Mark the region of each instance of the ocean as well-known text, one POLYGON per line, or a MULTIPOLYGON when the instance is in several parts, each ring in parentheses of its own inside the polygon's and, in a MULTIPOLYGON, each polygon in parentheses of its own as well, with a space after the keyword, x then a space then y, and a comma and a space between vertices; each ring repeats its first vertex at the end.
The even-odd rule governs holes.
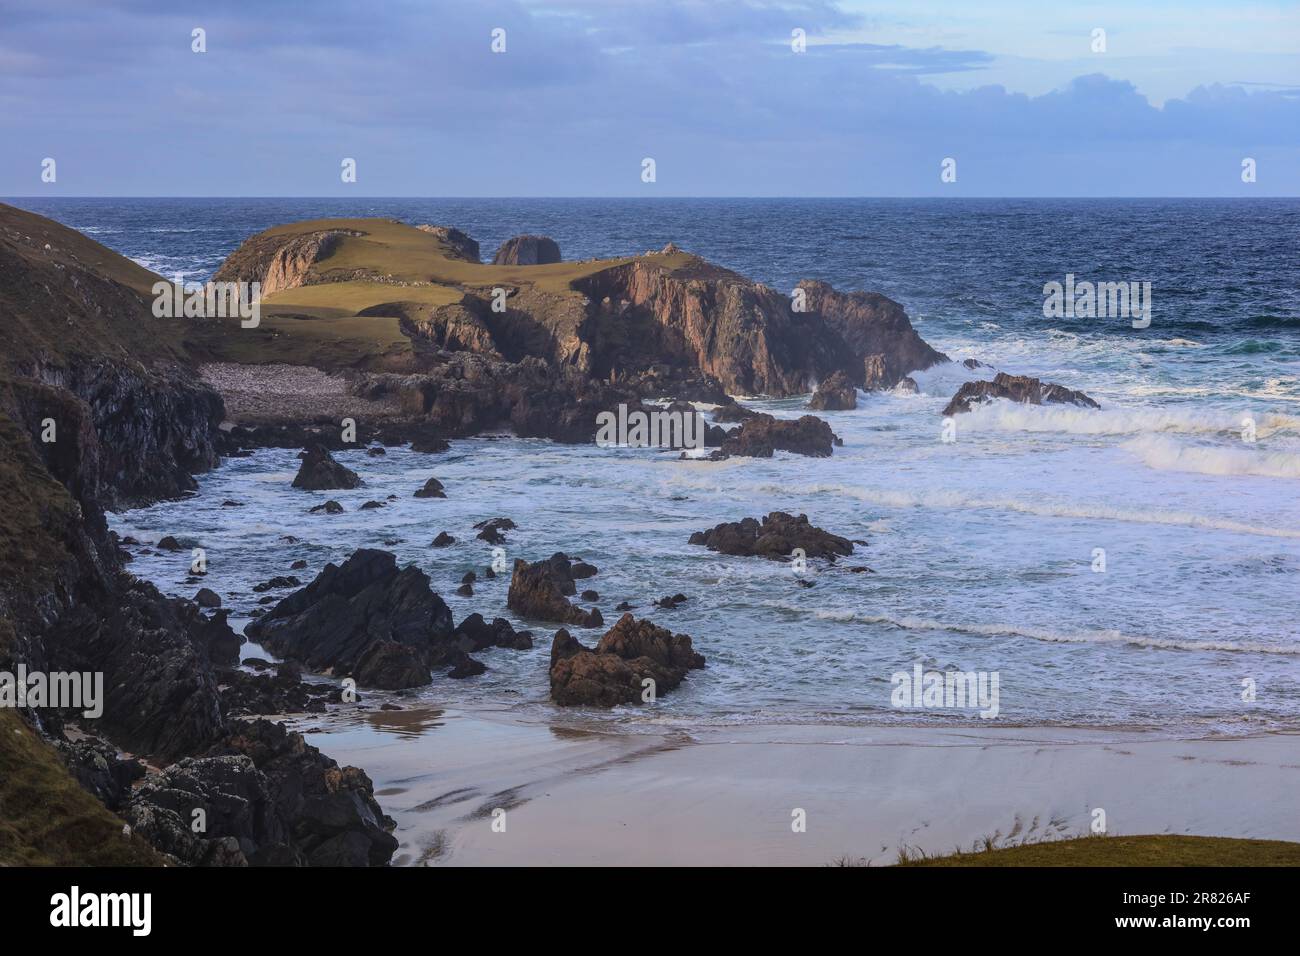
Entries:
MULTIPOLYGON (((522 720, 586 722, 629 730, 768 722, 1058 725, 1149 728, 1176 734, 1235 734, 1298 726, 1300 695, 1300 200, 656 200, 7 199, 71 226, 166 276, 202 282, 251 233, 289 220, 371 215, 460 227, 480 242, 486 259, 506 237, 530 231, 554 237, 567 259, 626 254, 676 245, 781 290, 806 277, 885 294, 903 303, 921 336, 957 361, 915 376, 921 392, 861 395, 857 411, 820 413, 845 441, 832 457, 685 462, 651 449, 608 449, 493 436, 457 441, 446 455, 340 453, 368 482, 354 492, 329 492, 349 509, 330 520, 305 515, 312 495, 290 489, 296 451, 265 450, 201 476, 199 496, 112 516, 113 528, 147 541, 164 533, 201 539, 208 553, 210 586, 241 616, 257 606, 251 587, 305 558, 313 571, 361 546, 385 547, 426 570, 458 619, 473 611, 505 618, 506 577, 480 582, 472 599, 453 593, 463 573, 491 562, 490 548, 472 537, 473 522, 502 514, 518 522, 507 555, 535 560, 560 550, 597 564, 598 605, 612 624, 618 601, 692 639, 709 664, 652 707, 563 713, 548 702, 546 665, 552 627, 535 625, 532 651, 487 650, 487 674, 464 682, 441 677, 410 696, 438 706, 503 709, 522 720), (865 543, 837 569, 811 562, 805 588, 787 564, 718 555, 686 543, 692 531, 774 510, 807 514, 814 524, 865 543), (957 418, 956 442, 941 441, 942 409, 962 381, 989 376, 958 364, 968 358, 1086 391, 1103 410, 994 404, 957 418), (893 677, 917 666, 998 674, 999 716, 988 721, 975 710, 896 708, 893 677), (1044 284, 1076 280, 1152 283, 1151 326, 1135 330, 1127 318, 1044 318, 1044 284), (409 497, 432 474, 448 488, 445 502, 409 497), (649 606, 653 598, 682 592, 690 599, 672 611, 649 606), (380 512, 358 512, 355 505, 393 493, 399 499, 380 512), (427 546, 444 529, 461 541, 445 551, 427 546)), ((193 595, 179 556, 140 556, 131 568, 169 593, 193 595)), ((782 417, 803 414, 801 398, 751 403, 782 417)))

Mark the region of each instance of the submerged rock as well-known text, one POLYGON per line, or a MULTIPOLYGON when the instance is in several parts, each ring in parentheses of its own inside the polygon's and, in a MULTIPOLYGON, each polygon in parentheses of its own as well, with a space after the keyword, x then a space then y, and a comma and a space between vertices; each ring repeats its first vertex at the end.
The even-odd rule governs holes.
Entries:
POLYGON ((648 621, 638 621, 630 614, 625 614, 600 640, 595 649, 586 648, 564 629, 557 631, 552 644, 550 671, 551 698, 562 706, 582 705, 608 707, 650 700, 677 687, 690 670, 705 666, 705 658, 693 650, 691 637, 683 634, 675 634, 648 621))
POLYGON ((793 516, 782 512, 772 512, 761 520, 746 518, 738 522, 722 523, 707 531, 695 532, 691 536, 688 543, 704 546, 713 551, 740 556, 758 556, 775 560, 788 560, 796 548, 802 549, 805 557, 823 557, 833 561, 838 557, 852 554, 854 547, 852 542, 810 524, 806 515, 793 516))
POLYGON ((1097 409, 1101 406, 1081 391, 1075 391, 1053 383, 1043 383, 1037 378, 998 373, 992 381, 978 381, 964 383, 943 411, 941 415, 948 416, 970 411, 974 404, 987 402, 1000 398, 1023 404, 1066 404, 1097 409))

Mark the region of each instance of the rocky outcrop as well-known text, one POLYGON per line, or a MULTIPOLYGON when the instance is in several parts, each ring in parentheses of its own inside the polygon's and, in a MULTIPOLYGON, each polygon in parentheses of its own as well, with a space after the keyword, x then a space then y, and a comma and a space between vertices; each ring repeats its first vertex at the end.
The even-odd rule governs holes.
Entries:
POLYGON ((465 618, 457 627, 454 635, 461 649, 467 653, 478 652, 494 647, 521 650, 533 647, 532 633, 528 631, 516 631, 509 621, 502 618, 495 618, 490 624, 477 612, 465 618))
POLYGON ((342 767, 281 725, 261 720, 235 723, 228 738, 208 756, 185 759, 144 781, 132 796, 125 815, 132 828, 178 862, 190 865, 245 866, 249 865, 380 866, 387 864, 397 846, 393 821, 385 816, 374 799, 373 785, 364 772, 354 767, 342 767))
POLYGON ((771 458, 777 450, 815 457, 830 457, 835 446, 843 444, 825 421, 815 416, 806 415, 794 420, 778 419, 763 412, 745 419, 739 427, 729 432, 715 426, 709 429, 706 436, 706 445, 719 445, 721 450, 710 457, 717 459, 735 456, 771 458))
POLYGON ((362 482, 356 473, 334 460, 330 453, 322 444, 312 444, 303 454, 299 471, 293 481, 292 486, 303 490, 327 490, 350 489, 358 487, 362 482))
POLYGON ((419 498, 446 498, 444 487, 436 478, 430 477, 423 486, 414 493, 414 497, 419 498))
POLYGON ((270 230, 249 238, 227 259, 214 275, 214 282, 260 282, 262 297, 316 281, 310 269, 316 263, 330 257, 342 236, 361 236, 360 232, 354 230, 335 229, 293 234, 270 230))
POLYGON ((804 280, 796 288, 803 291, 807 308, 840 336, 855 358, 858 367, 848 369, 848 379, 868 391, 893 387, 911 372, 920 371, 947 360, 946 356, 930 347, 915 331, 901 305, 877 293, 859 292, 841 293, 824 282, 804 280))
POLYGON ((328 564, 317 578, 279 603, 270 612, 247 625, 246 633, 280 657, 293 659, 312 671, 354 677, 360 685, 391 689, 430 683, 430 668, 450 662, 454 657, 451 611, 431 588, 427 574, 412 565, 399 570, 392 553, 361 548, 341 565, 328 564))
POLYGON ((600 640, 594 650, 584 646, 563 629, 556 633, 552 645, 550 671, 551 698, 558 704, 607 707, 653 700, 679 686, 689 670, 704 667, 705 658, 693 650, 691 637, 673 633, 644 620, 638 621, 630 614, 625 614, 600 640))
POLYGON ((857 408, 857 389, 844 372, 836 372, 818 385, 809 402, 808 407, 814 410, 851 410, 857 408))
POLYGON ((532 235, 523 235, 510 238, 499 247, 493 259, 493 265, 539 265, 562 262, 558 244, 548 237, 532 235))
POLYGON ((804 557, 834 559, 854 553, 853 542, 812 525, 806 515, 793 516, 782 512, 773 512, 760 520, 748 517, 738 522, 723 523, 707 531, 696 532, 691 535, 689 543, 730 555, 763 557, 775 560, 789 560, 797 549, 801 549, 804 557))
POLYGON ((558 553, 546 560, 531 564, 519 558, 515 561, 507 599, 507 606, 522 617, 545 621, 589 627, 598 626, 603 622, 598 610, 585 611, 569 602, 567 597, 577 593, 572 562, 564 553, 558 553))
POLYGON ((948 416, 970 411, 973 405, 1003 398, 1020 404, 1066 404, 1089 408, 1100 408, 1099 404, 1081 391, 1075 391, 1056 384, 1042 382, 1037 378, 998 373, 992 381, 977 381, 964 383, 943 411, 941 415, 948 416))
POLYGON ((448 257, 478 264, 481 260, 480 246, 477 242, 461 230, 452 227, 423 224, 415 227, 421 231, 433 234, 442 242, 445 248, 445 253, 448 257))

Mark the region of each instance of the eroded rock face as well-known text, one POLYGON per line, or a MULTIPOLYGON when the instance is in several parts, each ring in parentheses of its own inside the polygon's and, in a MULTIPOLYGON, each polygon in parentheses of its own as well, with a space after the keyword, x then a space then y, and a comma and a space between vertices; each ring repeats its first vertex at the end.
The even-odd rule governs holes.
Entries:
POLYGON ((805 293, 807 307, 840 336, 854 355, 857 367, 847 369, 849 380, 867 390, 891 388, 911 372, 920 371, 947 360, 946 356, 929 346, 915 331, 901 305, 880 294, 864 292, 839 293, 825 282, 806 280, 796 286, 805 293))
POLYGON ((970 411, 973 404, 983 403, 1000 398, 1023 404, 1066 404, 1090 408, 1100 408, 1099 404, 1081 391, 1075 391, 1056 384, 1042 382, 1037 378, 998 373, 992 381, 965 382, 942 412, 945 417, 970 411))
POLYGON ((293 487, 305 490, 327 490, 350 489, 357 487, 361 484, 361 480, 357 474, 333 459, 329 451, 323 445, 315 444, 306 449, 300 468, 292 483, 293 487))
POLYGON ((587 627, 598 626, 603 622, 597 609, 586 611, 570 603, 566 596, 576 594, 572 562, 561 552, 546 560, 531 564, 521 559, 515 561, 506 605, 521 616, 539 620, 587 627))
POLYGON ((493 259, 493 265, 538 265, 562 262, 558 244, 548 237, 532 235, 521 235, 509 239, 499 247, 493 259))
POLYGON ((292 235, 263 232, 247 240, 226 260, 213 277, 214 282, 261 282, 261 296, 267 297, 277 292, 307 284, 311 278, 309 271, 313 264, 328 257, 334 252, 341 237, 363 235, 354 230, 323 230, 314 232, 292 235))
POLYGON ((431 588, 427 575, 413 565, 399 570, 392 553, 361 548, 341 565, 328 564, 316 579, 275 606, 270 612, 248 625, 245 632, 279 656, 296 660, 312 671, 355 677, 360 685, 393 689, 430 683, 429 668, 449 662, 453 656, 451 611, 431 588))
POLYGON ((601 639, 594 650, 584 646, 563 629, 557 632, 552 643, 550 674, 551 697, 558 704, 608 707, 645 701, 648 689, 652 699, 677 687, 691 669, 704 667, 705 658, 693 650, 691 637, 683 634, 675 634, 648 621, 638 621, 630 614, 625 614, 601 639), (646 680, 654 681, 648 688, 646 680))
POLYGON ((443 242, 449 257, 475 263, 480 263, 480 246, 477 242, 461 230, 452 227, 423 224, 415 227, 420 230, 434 235, 443 242))
POLYGON ((789 560, 796 548, 802 549, 805 557, 833 560, 853 553, 853 542, 812 525, 806 515, 793 516, 782 512, 772 512, 760 521, 753 518, 746 518, 738 522, 723 523, 707 531, 695 532, 691 536, 688 543, 704 546, 713 551, 740 556, 756 556, 777 560, 789 560))
POLYGON ((819 384, 807 407, 814 410, 851 410, 857 408, 857 389, 844 372, 837 372, 819 384))

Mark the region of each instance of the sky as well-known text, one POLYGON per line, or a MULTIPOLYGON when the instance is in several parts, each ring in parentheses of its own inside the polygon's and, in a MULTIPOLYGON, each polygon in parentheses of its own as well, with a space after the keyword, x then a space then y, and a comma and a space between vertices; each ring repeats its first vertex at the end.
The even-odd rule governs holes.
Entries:
POLYGON ((0 196, 1300 196, 1300 2, 1119 2, 860 0, 335 0, 198 3, 177 0, 0 0, 0 196), (343 181, 345 159, 355 160, 355 181, 343 181), (1242 181, 1246 160, 1253 160, 1254 182, 1242 181), (195 52, 194 30, 203 30, 204 52, 195 52))

